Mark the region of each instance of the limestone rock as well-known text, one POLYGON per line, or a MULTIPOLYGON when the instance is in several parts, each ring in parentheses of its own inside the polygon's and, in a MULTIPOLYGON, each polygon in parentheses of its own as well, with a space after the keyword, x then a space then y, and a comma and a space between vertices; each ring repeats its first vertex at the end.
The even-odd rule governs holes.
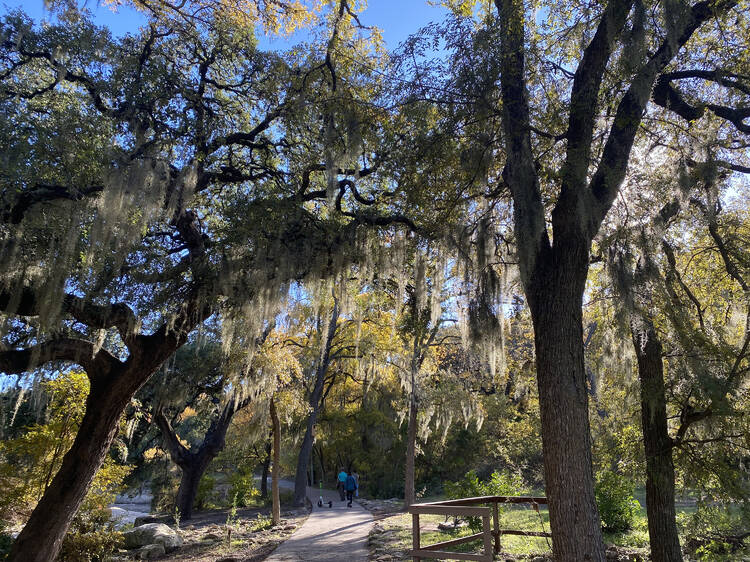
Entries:
POLYGON ((166 554, 166 551, 164 545, 160 543, 156 543, 154 544, 147 545, 140 548, 137 554, 137 559, 142 560, 146 560, 153 559, 157 558, 166 554))
POLYGON ((124 533, 123 536, 125 547, 129 549, 139 548, 148 545, 161 544, 167 553, 173 551, 182 545, 182 539, 178 533, 165 524, 157 523, 149 523, 134 528, 124 533))

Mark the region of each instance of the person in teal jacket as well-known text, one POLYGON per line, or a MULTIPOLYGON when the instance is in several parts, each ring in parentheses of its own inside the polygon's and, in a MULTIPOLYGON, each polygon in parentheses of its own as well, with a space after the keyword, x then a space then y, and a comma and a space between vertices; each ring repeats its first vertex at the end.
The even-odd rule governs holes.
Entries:
POLYGON ((340 500, 343 501, 345 500, 345 488, 347 477, 347 473, 342 467, 338 475, 337 485, 337 489, 340 494, 340 500))

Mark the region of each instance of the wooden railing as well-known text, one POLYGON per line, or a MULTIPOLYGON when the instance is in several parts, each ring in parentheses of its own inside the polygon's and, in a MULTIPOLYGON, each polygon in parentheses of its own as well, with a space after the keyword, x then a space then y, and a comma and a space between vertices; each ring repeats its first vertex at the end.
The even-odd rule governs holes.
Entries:
POLYGON ((413 548, 409 554, 415 562, 425 558, 440 559, 465 560, 483 562, 492 562, 495 554, 500 553, 500 535, 511 535, 551 537, 551 533, 499 528, 499 503, 514 504, 530 504, 538 513, 538 506, 547 504, 547 497, 515 496, 483 496, 411 505, 408 510, 412 515, 413 548), (436 514, 448 517, 482 517, 482 532, 471 535, 429 545, 421 545, 420 532, 420 515, 436 514), (441 549, 477 540, 482 538, 484 553, 449 552, 441 549), (477 504, 492 504, 492 507, 477 507, 477 504), (493 524, 491 529, 490 520, 491 513, 493 524))

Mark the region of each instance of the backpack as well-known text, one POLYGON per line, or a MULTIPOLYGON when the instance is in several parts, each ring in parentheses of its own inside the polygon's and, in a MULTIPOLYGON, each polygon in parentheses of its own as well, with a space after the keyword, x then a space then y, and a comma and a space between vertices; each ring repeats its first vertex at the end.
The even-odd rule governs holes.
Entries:
POLYGON ((345 487, 346 491, 353 491, 357 489, 356 481, 353 476, 349 475, 346 480, 345 487))

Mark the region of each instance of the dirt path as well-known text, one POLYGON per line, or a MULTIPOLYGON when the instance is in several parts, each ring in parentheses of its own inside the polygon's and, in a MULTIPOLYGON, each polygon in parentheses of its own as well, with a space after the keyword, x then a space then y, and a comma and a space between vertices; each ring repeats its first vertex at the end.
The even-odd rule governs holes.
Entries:
POLYGON ((288 539, 277 548, 266 560, 270 562, 310 561, 359 562, 368 560, 367 538, 373 523, 372 515, 355 502, 351 508, 346 507, 346 502, 341 502, 336 491, 323 490, 324 502, 333 501, 333 507, 329 508, 326 502, 321 509, 317 505, 320 493, 318 489, 308 488, 307 494, 314 507, 307 521, 288 539))

